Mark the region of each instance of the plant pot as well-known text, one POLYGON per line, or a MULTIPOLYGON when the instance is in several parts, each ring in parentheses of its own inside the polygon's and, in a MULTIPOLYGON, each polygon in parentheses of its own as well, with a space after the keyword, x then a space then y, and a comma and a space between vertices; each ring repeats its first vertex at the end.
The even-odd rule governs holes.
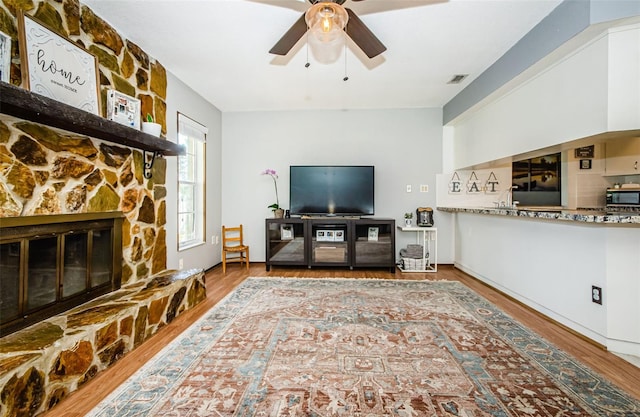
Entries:
POLYGON ((405 227, 411 227, 412 225, 412 219, 405 218, 405 227))
POLYGON ((284 209, 275 209, 274 211, 273 209, 274 217, 275 218, 283 218, 284 216, 284 209))
POLYGON ((161 125, 157 123, 151 122, 142 122, 142 130, 143 132, 154 136, 159 137, 161 132, 161 125))

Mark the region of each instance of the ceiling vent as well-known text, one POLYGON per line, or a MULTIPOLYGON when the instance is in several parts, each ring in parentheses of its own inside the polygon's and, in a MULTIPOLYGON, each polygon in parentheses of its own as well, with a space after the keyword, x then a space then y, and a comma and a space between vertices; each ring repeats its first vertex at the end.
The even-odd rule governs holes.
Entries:
POLYGON ((462 82, 468 75, 469 74, 456 74, 446 83, 449 84, 458 84, 462 82))

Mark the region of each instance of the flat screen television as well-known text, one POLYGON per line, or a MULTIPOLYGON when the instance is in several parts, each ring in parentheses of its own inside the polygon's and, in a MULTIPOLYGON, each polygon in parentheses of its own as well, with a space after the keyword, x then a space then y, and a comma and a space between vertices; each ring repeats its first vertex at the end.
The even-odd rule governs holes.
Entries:
POLYGON ((350 216, 374 215, 374 166, 290 166, 290 214, 295 215, 350 216))

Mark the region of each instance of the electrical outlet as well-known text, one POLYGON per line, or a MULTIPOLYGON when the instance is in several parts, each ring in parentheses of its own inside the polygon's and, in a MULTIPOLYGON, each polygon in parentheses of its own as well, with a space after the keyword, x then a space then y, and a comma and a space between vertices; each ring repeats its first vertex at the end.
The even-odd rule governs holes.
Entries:
POLYGON ((406 191, 407 193, 411 193, 412 192, 412 188, 410 184, 406 185, 406 191))
POLYGON ((591 298, 592 296, 592 302, 595 303, 602 305, 602 287, 592 286, 592 293, 591 298))
POLYGON ((179 265, 178 266, 180 270, 182 270, 184 265, 183 264, 183 258, 180 258, 178 262, 179 265))
POLYGON ((429 188, 429 187, 430 186, 422 184, 424 185, 420 185, 420 192, 423 193, 424 193, 428 192, 429 188))

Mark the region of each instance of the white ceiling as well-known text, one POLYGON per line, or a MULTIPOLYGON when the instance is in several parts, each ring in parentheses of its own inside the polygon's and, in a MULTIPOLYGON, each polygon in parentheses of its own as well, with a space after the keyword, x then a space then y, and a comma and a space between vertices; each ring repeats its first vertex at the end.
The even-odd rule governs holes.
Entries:
POLYGON ((285 58, 269 54, 269 50, 310 5, 302 0, 82 0, 98 15, 160 62, 163 66, 223 112, 244 111, 441 107, 484 71, 557 6, 562 0, 387 0, 345 1, 344 6, 353 10, 388 49, 371 61, 349 40, 347 55, 334 64, 324 65, 314 62, 303 38, 285 58), (454 74, 470 74, 460 85, 447 84, 454 74), (350 80, 342 81, 346 73, 350 80), (308 59, 312 64, 305 68, 308 59))

